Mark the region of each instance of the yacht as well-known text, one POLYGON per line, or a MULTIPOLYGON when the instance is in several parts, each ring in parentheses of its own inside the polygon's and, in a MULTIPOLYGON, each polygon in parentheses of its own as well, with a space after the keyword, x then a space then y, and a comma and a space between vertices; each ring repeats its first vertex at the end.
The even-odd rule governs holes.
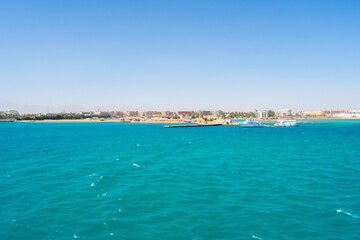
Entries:
POLYGON ((253 119, 249 120, 249 119, 246 120, 239 125, 243 128, 260 128, 265 127, 261 124, 262 123, 256 120, 251 120, 253 119))
POLYGON ((287 120, 279 119, 274 125, 274 126, 279 127, 298 127, 299 125, 299 123, 295 120, 287 120))

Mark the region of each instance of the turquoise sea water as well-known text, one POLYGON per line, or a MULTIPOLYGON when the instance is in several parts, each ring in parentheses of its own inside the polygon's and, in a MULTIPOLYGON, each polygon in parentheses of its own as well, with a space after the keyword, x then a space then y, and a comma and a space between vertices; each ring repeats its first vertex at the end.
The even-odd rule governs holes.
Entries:
POLYGON ((323 120, 305 124, 298 128, 279 128, 243 129, 237 126, 227 126, 195 128, 163 128, 162 124, 91 123, 0 123, 0 239, 197 239, 360 239, 360 120, 323 120))

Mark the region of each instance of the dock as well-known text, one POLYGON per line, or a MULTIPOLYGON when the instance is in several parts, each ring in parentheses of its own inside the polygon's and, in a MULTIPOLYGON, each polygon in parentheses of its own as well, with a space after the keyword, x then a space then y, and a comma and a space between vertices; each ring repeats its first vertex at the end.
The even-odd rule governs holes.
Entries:
MULTIPOLYGON (((236 123, 226 124, 217 123, 215 124, 191 124, 173 125, 166 125, 163 127, 168 128, 172 128, 189 127, 203 127, 220 126, 239 126, 240 128, 240 124, 236 123)), ((265 124, 263 124, 263 127, 268 128, 278 128, 278 126, 271 125, 265 124)))
POLYGON ((173 128, 188 127, 204 127, 219 126, 224 125, 220 123, 218 124, 194 124, 178 125, 169 125, 163 126, 166 128, 173 128))

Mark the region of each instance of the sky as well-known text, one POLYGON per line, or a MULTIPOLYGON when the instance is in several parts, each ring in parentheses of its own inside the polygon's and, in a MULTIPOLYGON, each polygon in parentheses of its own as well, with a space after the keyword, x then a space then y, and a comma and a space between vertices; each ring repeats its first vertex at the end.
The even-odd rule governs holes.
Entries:
POLYGON ((74 0, 50 1, 14 1, 0 1, 0 110, 16 109, 22 112, 42 112, 104 110, 201 110, 246 111, 289 108, 295 110, 346 109, 360 109, 360 1, 262 1, 258 0, 226 1, 186 1, 109 1, 74 0))

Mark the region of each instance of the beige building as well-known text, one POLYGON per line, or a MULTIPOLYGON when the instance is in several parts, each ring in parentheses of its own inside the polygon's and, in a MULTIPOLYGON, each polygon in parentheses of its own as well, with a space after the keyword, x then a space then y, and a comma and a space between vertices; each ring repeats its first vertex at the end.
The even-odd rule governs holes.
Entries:
POLYGON ((275 116, 279 117, 283 117, 292 115, 292 113, 291 109, 281 109, 275 112, 275 116))
POLYGON ((321 116, 322 115, 322 111, 321 110, 317 111, 315 111, 307 110, 306 112, 305 110, 305 115, 308 116, 321 116))

